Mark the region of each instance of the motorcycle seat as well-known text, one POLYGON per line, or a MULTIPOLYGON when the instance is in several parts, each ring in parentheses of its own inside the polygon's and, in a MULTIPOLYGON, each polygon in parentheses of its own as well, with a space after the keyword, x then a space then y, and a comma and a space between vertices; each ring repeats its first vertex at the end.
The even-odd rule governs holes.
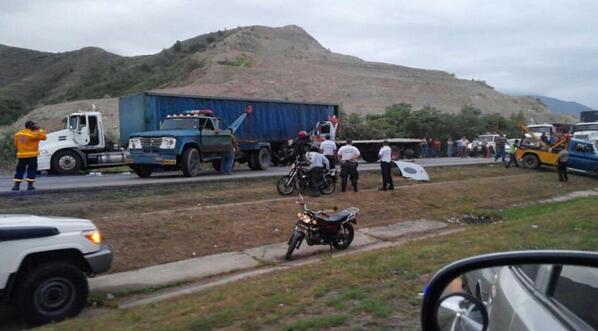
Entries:
POLYGON ((333 214, 327 217, 323 215, 317 215, 319 216, 317 217, 326 222, 334 223, 341 222, 345 221, 352 213, 352 211, 346 209, 339 212, 333 214))

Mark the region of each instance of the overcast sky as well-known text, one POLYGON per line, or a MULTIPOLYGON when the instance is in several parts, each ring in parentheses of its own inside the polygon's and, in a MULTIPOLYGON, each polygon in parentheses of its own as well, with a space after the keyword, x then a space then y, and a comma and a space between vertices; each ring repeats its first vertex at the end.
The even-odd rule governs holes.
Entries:
POLYGON ((505 1, 444 0, 430 1, 371 0, 365 1, 331 0, 291 1, 259 0, 198 1, 174 0, 121 0, 107 1, 63 0, 0 0, 0 44, 55 52, 78 49, 85 46, 97 46, 121 55, 136 55, 154 53, 172 45, 175 40, 181 40, 220 29, 251 25, 281 26, 291 24, 299 25, 332 51, 357 56, 364 59, 422 68, 441 69, 455 74, 459 77, 482 79, 504 92, 515 94, 539 94, 583 103, 598 110, 598 0, 562 1, 505 1))

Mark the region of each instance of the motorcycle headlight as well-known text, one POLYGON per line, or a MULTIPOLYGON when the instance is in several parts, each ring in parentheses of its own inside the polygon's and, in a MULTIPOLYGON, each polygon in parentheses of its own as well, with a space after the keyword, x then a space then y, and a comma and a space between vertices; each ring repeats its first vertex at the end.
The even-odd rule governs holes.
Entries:
POLYGON ((163 137, 160 145, 160 149, 173 149, 175 148, 176 140, 174 137, 163 137))
POLYGON ((303 222, 308 224, 311 223, 311 218, 309 216, 305 215, 302 218, 302 220, 303 222))
POLYGON ((142 149, 141 139, 139 138, 130 138, 129 141, 129 147, 132 149, 142 149))

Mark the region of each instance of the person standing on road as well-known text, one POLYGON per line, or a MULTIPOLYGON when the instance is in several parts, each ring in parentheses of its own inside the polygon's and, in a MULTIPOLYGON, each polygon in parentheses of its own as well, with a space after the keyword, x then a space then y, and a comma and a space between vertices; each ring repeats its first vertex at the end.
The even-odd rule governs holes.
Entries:
POLYGON ((567 167, 568 160, 569 156, 569 151, 568 153, 567 149, 563 149, 558 153, 557 160, 557 169, 558 173, 559 181, 564 182, 568 182, 567 167))
POLYGON ((41 129, 32 121, 27 121, 25 124, 25 128, 15 134, 15 145, 17 152, 17 157, 18 161, 15 173, 13 191, 19 191, 25 172, 28 174, 26 180, 28 184, 27 190, 35 190, 34 184, 36 176, 38 163, 37 158, 39 155, 39 141, 46 140, 46 133, 41 129))
POLYGON ((392 155, 392 151, 387 140, 382 142, 382 146, 378 153, 378 156, 380 161, 382 180, 383 183, 381 188, 378 190, 383 191, 390 190, 394 190, 393 180, 391 175, 392 155))
POLYGON ((330 165, 330 169, 334 169, 336 166, 336 156, 337 146, 335 142, 331 140, 330 139, 330 135, 326 135, 324 140, 320 145, 320 151, 321 149, 323 155, 328 159, 330 165))
POLYGON ((328 159, 324 155, 319 152, 318 147, 312 146, 310 152, 306 153, 306 159, 309 163, 310 181, 311 188, 313 196, 320 196, 320 188, 323 172, 324 167, 331 168, 328 159))
POLYGON ((434 139, 433 143, 434 157, 438 158, 439 156, 440 158, 442 144, 439 138, 438 137, 434 139))
POLYGON ((515 167, 519 167, 519 166, 516 159, 516 151, 519 140, 516 139, 510 146, 509 156, 509 160, 505 167, 508 168, 509 168, 512 163, 513 165, 514 163, 515 167))
POLYGON ((424 158, 427 157, 428 151, 428 146, 427 139, 425 136, 422 141, 420 143, 420 158, 424 158))
POLYGON ((232 137, 232 144, 228 153, 221 156, 221 168, 220 170, 221 174, 231 175, 234 165, 235 157, 235 153, 238 147, 238 143, 234 137, 232 137))
POLYGON ((447 157, 452 157, 453 155, 453 147, 454 143, 451 137, 449 137, 447 141, 447 157))
POLYGON ((504 134, 500 133, 499 137, 496 138, 496 153, 494 158, 494 162, 496 162, 500 157, 504 164, 505 160, 505 154, 506 138, 504 134))
POLYGON ((339 156, 341 163, 341 186, 342 192, 346 191, 347 182, 348 178, 350 178, 353 189, 354 192, 358 192, 358 180, 359 176, 357 168, 358 166, 357 160, 360 156, 360 151, 354 146, 352 146, 352 140, 347 138, 346 143, 347 144, 339 148, 337 155, 339 156))
POLYGON ((306 131, 303 130, 298 132, 298 135, 297 140, 294 144, 293 149, 293 157, 298 159, 302 162, 306 161, 305 158, 306 153, 310 150, 310 144, 308 135, 306 131))

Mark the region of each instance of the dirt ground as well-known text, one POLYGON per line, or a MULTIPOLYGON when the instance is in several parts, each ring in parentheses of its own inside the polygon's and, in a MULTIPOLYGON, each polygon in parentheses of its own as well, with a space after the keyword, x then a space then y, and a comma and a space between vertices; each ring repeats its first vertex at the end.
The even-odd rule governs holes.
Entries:
MULTIPOLYGON (((146 188, 120 189, 112 191, 38 195, 0 200, 0 209, 5 213, 23 213, 91 218, 103 233, 106 242, 116 250, 112 273, 199 256, 248 248, 287 240, 300 209, 295 203, 297 197, 283 197, 277 194, 274 184, 276 179, 255 179, 236 182, 146 188)), ((450 217, 481 208, 493 211, 518 203, 550 197, 572 191, 596 187, 598 182, 590 177, 573 176, 567 185, 558 185, 555 172, 507 169, 497 166, 474 166, 455 168, 430 168, 432 182, 423 184, 395 178, 397 190, 390 192, 380 192, 376 190, 380 179, 377 172, 362 173, 360 193, 337 193, 319 198, 306 198, 309 206, 315 209, 329 209, 334 206, 341 208, 355 206, 361 209, 358 219, 358 228, 423 218, 445 221, 450 217)))

